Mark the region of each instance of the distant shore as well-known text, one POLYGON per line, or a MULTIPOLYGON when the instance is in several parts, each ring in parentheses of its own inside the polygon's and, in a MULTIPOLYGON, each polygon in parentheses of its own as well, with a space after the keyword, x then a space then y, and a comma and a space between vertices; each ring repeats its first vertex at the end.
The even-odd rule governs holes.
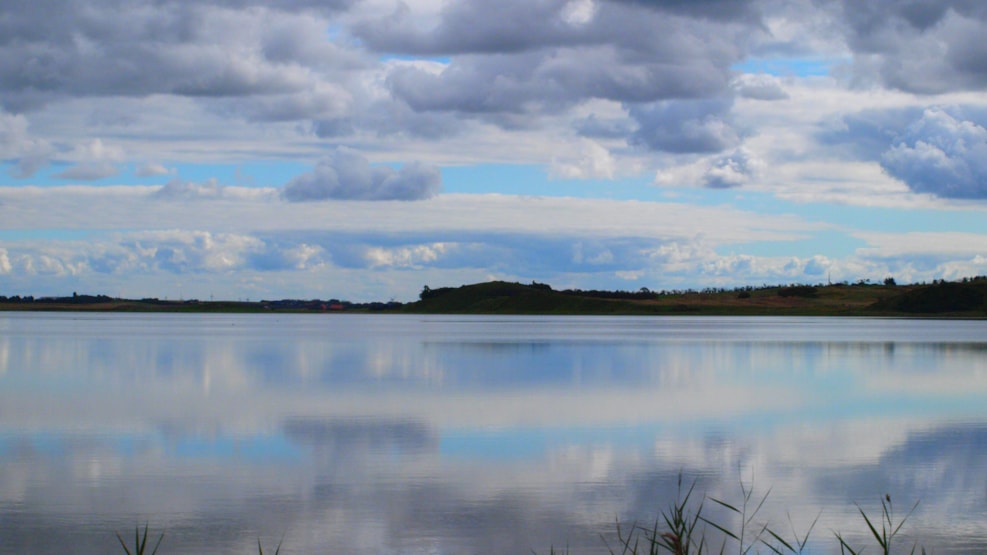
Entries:
POLYGON ((236 301, 162 300, 154 298, 130 299, 74 294, 70 297, 0 297, 0 311, 167 312, 202 313, 342 313, 594 315, 711 315, 764 316, 854 316, 889 317, 987 318, 987 277, 979 276, 956 281, 937 281, 930 284, 897 285, 890 279, 879 285, 865 282, 818 285, 801 284, 678 291, 604 291, 556 290, 546 284, 526 284, 497 281, 454 287, 424 288, 418 301, 409 303, 389 302, 354 303, 337 299, 236 301))

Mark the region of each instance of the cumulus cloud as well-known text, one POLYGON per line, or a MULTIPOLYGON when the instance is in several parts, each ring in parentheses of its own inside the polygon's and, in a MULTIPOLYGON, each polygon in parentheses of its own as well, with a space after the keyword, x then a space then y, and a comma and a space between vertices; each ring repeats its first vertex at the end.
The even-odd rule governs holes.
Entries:
POLYGON ((909 123, 921 117, 924 109, 917 107, 908 107, 904 108, 880 109, 869 109, 841 116, 834 121, 826 122, 816 137, 822 144, 839 151, 841 157, 859 160, 878 160, 894 141, 905 129, 909 123))
POLYGON ((424 55, 453 56, 440 70, 415 64, 397 64, 389 72, 386 82, 392 95, 417 111, 452 112, 481 117, 504 126, 517 125, 517 118, 503 118, 510 114, 554 114, 592 98, 631 103, 643 103, 676 98, 708 98, 727 91, 732 74, 730 65, 742 59, 748 36, 758 28, 746 15, 726 10, 711 18, 717 7, 712 4, 688 7, 679 2, 588 2, 584 0, 514 0, 494 4, 462 1, 446 3, 434 28, 421 28, 407 6, 388 16, 362 22, 353 31, 372 48, 385 52, 403 52, 424 55))
POLYGON ((629 113, 639 126, 630 139, 632 144, 641 145, 653 150, 674 153, 710 153, 719 152, 738 145, 741 139, 741 132, 732 121, 730 113, 733 101, 729 98, 694 100, 671 100, 630 107, 629 113))
POLYGON ((987 10, 981 2, 965 0, 919 0, 904 2, 893 0, 872 0, 867 2, 841 0, 823 3, 840 6, 841 24, 848 44, 855 54, 855 77, 862 82, 874 82, 912 92, 930 94, 958 90, 978 90, 987 84, 987 64, 982 63, 987 55, 987 45, 982 38, 987 32, 987 10))
POLYGON ((11 272, 12 268, 8 254, 7 249, 0 248, 0 274, 7 274, 11 272))
POLYGON ((265 271, 294 270, 307 270, 325 265, 329 262, 328 253, 320 246, 303 242, 295 244, 272 241, 266 241, 263 249, 250 253, 247 259, 248 266, 254 269, 265 271))
POLYGON ((729 154, 718 157, 711 161, 703 177, 703 185, 710 188, 729 188, 736 187, 746 184, 756 173, 761 163, 746 149, 739 148, 729 154))
POLYGON ((346 200, 420 200, 433 197, 441 191, 441 174, 437 168, 416 162, 406 164, 397 170, 384 166, 371 166, 368 160, 351 149, 339 148, 321 160, 312 171, 294 178, 284 186, 281 193, 283 198, 290 201, 307 201, 331 199, 346 200))
POLYGON ((881 158, 882 167, 890 174, 902 181, 915 191, 951 198, 987 198, 987 128, 972 121, 960 119, 941 109, 933 108, 925 111, 920 119, 912 123, 881 158))
POLYGON ((175 231, 151 231, 132 234, 120 242, 120 246, 129 251, 130 256, 126 256, 140 271, 155 271, 160 270, 174 273, 225 272, 243 268, 251 255, 263 251, 264 243, 259 239, 250 235, 173 230, 175 231))
POLYGON ((450 249, 446 243, 431 243, 433 244, 395 247, 371 247, 366 250, 364 255, 370 268, 392 267, 405 268, 420 268, 424 266, 433 264, 450 249))
POLYGON ((0 24, 0 35, 8 39, 0 51, 0 96, 4 104, 20 112, 66 96, 175 94, 193 96, 236 96, 305 90, 314 84, 312 69, 338 68, 358 64, 359 57, 345 52, 324 39, 329 15, 337 9, 347 9, 352 2, 236 2, 220 0, 193 3, 171 0, 120 3, 114 0, 90 0, 60 4, 56 10, 48 3, 13 1, 0 24))

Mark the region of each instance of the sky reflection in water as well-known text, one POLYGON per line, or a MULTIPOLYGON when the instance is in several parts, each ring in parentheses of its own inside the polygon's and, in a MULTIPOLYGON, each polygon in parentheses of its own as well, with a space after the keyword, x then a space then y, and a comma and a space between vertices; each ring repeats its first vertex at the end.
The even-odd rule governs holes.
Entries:
POLYGON ((983 553, 987 545, 987 323, 845 319, 617 318, 34 314, 0 315, 0 553, 109 552, 116 543, 112 533, 145 521, 167 533, 161 553, 255 553, 258 537, 273 547, 284 533, 286 553, 528 553, 568 544, 574 553, 607 551, 598 534, 613 532, 613 521, 650 520, 674 498, 679 472, 706 494, 737 502, 741 478, 762 491, 772 488, 765 515, 785 530, 789 510, 803 530, 821 509, 817 553, 835 548, 830 529, 860 538, 865 530, 852 502, 871 508, 888 492, 902 515, 917 499, 922 501, 906 531, 937 552, 983 553))

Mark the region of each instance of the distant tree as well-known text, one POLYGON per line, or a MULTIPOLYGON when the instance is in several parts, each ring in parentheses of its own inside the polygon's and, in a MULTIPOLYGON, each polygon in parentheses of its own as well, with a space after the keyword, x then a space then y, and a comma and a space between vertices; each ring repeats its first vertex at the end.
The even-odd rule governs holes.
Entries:
POLYGON ((552 291, 552 289, 550 285, 545 283, 539 283, 535 281, 532 281, 530 285, 531 288, 548 291, 552 291))
POLYGON ((896 282, 894 278, 891 276, 889 276, 885 278, 884 283, 885 286, 896 286, 896 282))

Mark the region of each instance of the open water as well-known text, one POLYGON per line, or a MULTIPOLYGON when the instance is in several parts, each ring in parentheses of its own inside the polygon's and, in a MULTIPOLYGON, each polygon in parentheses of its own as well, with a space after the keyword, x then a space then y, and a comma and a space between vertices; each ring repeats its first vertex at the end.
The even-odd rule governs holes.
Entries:
MULTIPOLYGON (((915 541, 939 553, 987 553, 987 322, 842 318, 566 317, 0 313, 0 554, 123 553, 114 532, 132 541, 135 525, 149 523, 152 539, 165 532, 158 554, 256 554, 258 539, 269 554, 283 538, 281 554, 447 553, 524 554, 568 547, 572 554, 616 552, 615 522, 649 524, 674 501, 680 477, 697 502, 708 496, 741 506, 744 488, 753 488, 752 501, 771 491, 755 521, 768 523, 790 541, 818 518, 806 553, 838 553, 834 530, 856 546, 867 545, 867 528, 855 504, 879 518, 881 499, 890 494, 896 523, 918 501, 898 540, 905 553, 915 541)), ((727 510, 706 500, 706 516, 735 531, 740 526, 727 510)))

